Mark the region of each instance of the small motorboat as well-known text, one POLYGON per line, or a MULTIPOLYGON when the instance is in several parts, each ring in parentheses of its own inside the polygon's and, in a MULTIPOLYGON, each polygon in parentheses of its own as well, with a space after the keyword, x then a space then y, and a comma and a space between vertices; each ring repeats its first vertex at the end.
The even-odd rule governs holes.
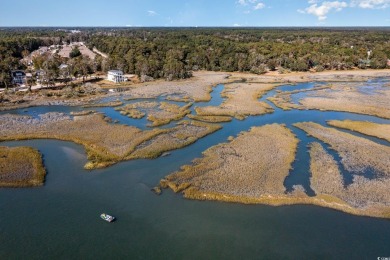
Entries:
POLYGON ((115 219, 116 218, 105 213, 102 213, 100 216, 102 219, 108 222, 113 222, 115 219))

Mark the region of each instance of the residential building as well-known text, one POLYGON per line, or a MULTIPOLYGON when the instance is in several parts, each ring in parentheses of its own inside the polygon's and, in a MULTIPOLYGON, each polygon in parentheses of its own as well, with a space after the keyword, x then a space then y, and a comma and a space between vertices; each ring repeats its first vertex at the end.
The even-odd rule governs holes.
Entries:
POLYGON ((43 70, 37 70, 36 73, 36 82, 40 84, 47 82, 46 76, 46 72, 43 70))
POLYGON ((113 82, 118 83, 122 82, 127 81, 127 80, 124 76, 123 72, 120 70, 110 70, 109 72, 108 70, 108 74, 107 78, 108 80, 113 82))
POLYGON ((26 75, 24 71, 18 70, 13 70, 15 71, 11 71, 12 81, 13 84, 17 85, 21 85, 26 84, 26 75))
POLYGON ((66 64, 61 64, 59 67, 60 70, 64 70, 68 68, 68 65, 66 64))

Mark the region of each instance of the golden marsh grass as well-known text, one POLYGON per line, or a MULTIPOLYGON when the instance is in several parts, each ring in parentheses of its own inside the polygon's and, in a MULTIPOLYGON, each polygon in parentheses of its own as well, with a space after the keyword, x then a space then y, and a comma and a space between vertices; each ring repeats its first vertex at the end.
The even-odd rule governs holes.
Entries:
POLYGON ((356 121, 346 120, 342 121, 332 120, 327 122, 328 125, 335 127, 349 130, 354 131, 361 133, 365 135, 371 136, 386 140, 390 142, 390 125, 388 124, 380 124, 364 121, 356 121))
POLYGON ((182 107, 176 104, 172 104, 167 102, 161 102, 159 109, 155 109, 150 111, 148 116, 147 119, 152 122, 152 126, 156 127, 162 125, 169 124, 170 122, 179 120, 185 117, 186 115, 191 113, 192 112, 188 109, 192 106, 192 103, 187 104, 183 106, 182 107))
POLYGON ((112 102, 100 103, 95 103, 83 105, 84 108, 103 107, 115 107, 122 106, 123 104, 123 102, 119 101, 110 101, 112 102))
POLYGON ((378 144, 367 139, 339 131, 333 128, 328 128, 312 122, 305 123, 298 123, 293 125, 305 131, 309 135, 314 137, 330 145, 331 149, 337 151, 342 159, 341 162, 344 165, 345 169, 353 173, 363 173, 368 169, 372 169, 380 175, 385 176, 390 176, 390 147, 378 144))
POLYGON ((284 180, 288 175, 291 168, 291 164, 294 160, 298 141, 294 135, 285 126, 274 124, 261 127, 254 127, 248 132, 243 133, 231 142, 214 146, 205 151, 203 158, 194 160, 193 165, 187 166, 183 166, 181 170, 168 176, 162 182, 163 186, 168 186, 176 192, 189 188, 193 191, 197 190, 201 192, 220 194, 228 196, 237 196, 245 198, 257 198, 264 195, 281 194, 285 193, 285 188, 283 184, 284 180))
POLYGON ((193 120, 204 122, 213 123, 219 123, 228 122, 232 121, 232 117, 228 116, 204 116, 194 115, 188 114, 187 117, 193 120))
POLYGON ((45 177, 46 171, 43 165, 41 154, 36 150, 30 147, 18 147, 12 148, 0 146, 0 187, 25 187, 38 186, 43 185, 45 177))
POLYGON ((219 106, 198 107, 195 109, 196 113, 200 116, 227 116, 234 117, 240 120, 242 120, 251 115, 260 115, 268 113, 273 112, 273 108, 266 103, 258 100, 263 94, 272 89, 276 87, 276 85, 264 84, 233 83, 225 85, 225 90, 220 94, 227 99, 219 106))

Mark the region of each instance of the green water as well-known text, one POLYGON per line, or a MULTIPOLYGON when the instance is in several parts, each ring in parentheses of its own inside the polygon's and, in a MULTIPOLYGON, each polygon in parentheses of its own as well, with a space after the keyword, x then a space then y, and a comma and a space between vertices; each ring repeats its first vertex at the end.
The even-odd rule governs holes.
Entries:
MULTIPOLYGON (((310 111, 282 111, 277 109, 275 113, 224 124, 224 128, 186 148, 172 152, 170 156, 156 159, 124 162, 102 170, 88 171, 82 170, 86 160, 84 148, 73 143, 50 140, 37 140, 1 143, 12 146, 27 145, 39 149, 43 155, 48 172, 45 187, 28 189, 0 189, 0 259, 176 259, 339 259, 375 259, 380 256, 390 256, 390 220, 354 216, 332 210, 314 206, 292 206, 274 207, 259 205, 243 205, 230 203, 191 201, 165 190, 162 196, 157 196, 149 190, 163 177, 200 156, 205 149, 226 140, 229 135, 236 136, 240 131, 247 130, 251 127, 272 123, 285 123, 299 137, 300 141, 294 168, 285 182, 286 189, 297 183, 303 185, 309 194, 307 144, 315 139, 307 138, 305 134, 291 125, 296 122, 314 121, 324 125, 328 119, 341 119, 365 120, 381 123, 390 123, 389 120, 347 113, 310 111), (102 221, 99 216, 102 211, 114 215, 119 219, 111 224, 102 221)), ((280 87, 282 91, 299 88, 299 85, 280 87)), ((49 112, 50 107, 29 108, 49 112)), ((371 137, 373 141, 389 145, 385 142, 371 137)), ((212 94, 219 96, 220 88, 212 94)), ((262 100, 276 92, 271 91, 262 100)), ((22 112, 29 114, 30 110, 22 112)))

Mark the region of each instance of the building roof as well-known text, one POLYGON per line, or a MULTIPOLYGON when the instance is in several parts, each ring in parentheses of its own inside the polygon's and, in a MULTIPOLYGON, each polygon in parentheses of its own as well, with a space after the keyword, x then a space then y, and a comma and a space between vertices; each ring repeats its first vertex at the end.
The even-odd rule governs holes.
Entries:
POLYGON ((109 71, 108 72, 108 73, 121 74, 123 74, 123 71, 119 70, 111 70, 109 71))
POLYGON ((26 76, 25 72, 21 70, 13 70, 15 71, 11 71, 12 78, 13 77, 22 77, 26 76))

